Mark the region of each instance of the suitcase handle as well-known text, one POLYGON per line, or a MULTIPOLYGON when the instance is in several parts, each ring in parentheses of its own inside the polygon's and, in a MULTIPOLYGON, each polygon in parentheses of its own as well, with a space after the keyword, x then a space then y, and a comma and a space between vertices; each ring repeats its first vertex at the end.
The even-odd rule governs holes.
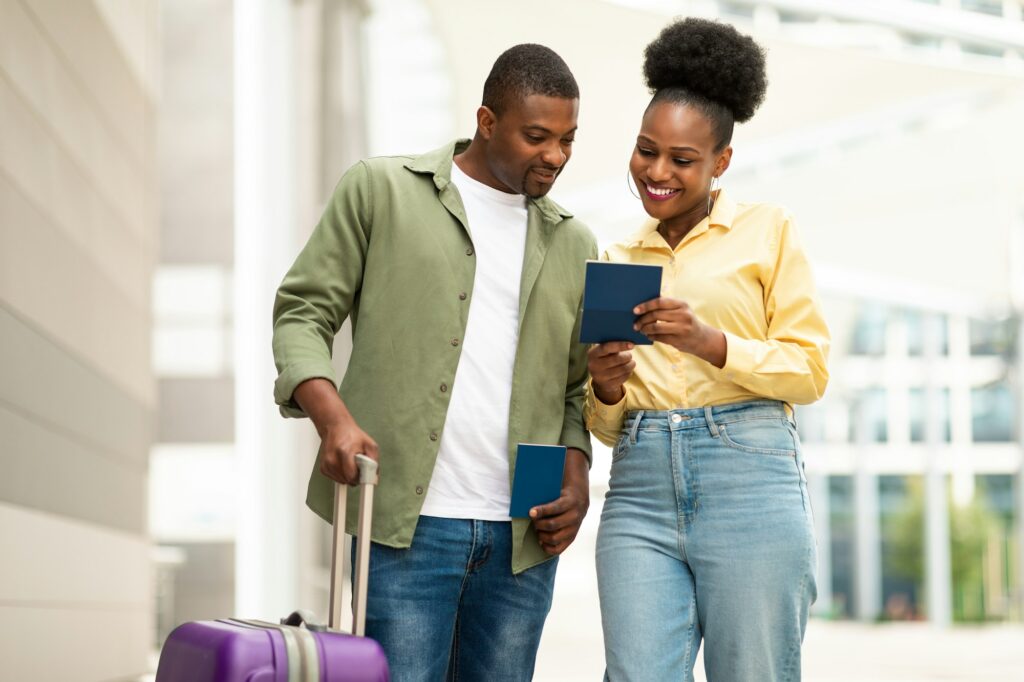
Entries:
POLYGON ((304 609, 300 609, 293 612, 280 620, 280 624, 283 625, 304 628, 316 632, 321 632, 327 629, 323 624, 319 623, 315 615, 311 611, 304 609))
MULTIPOLYGON (((379 480, 377 462, 362 454, 355 455, 359 475, 360 498, 355 566, 353 567, 354 577, 353 604, 353 635, 365 636, 365 626, 370 538, 374 489, 379 480)), ((335 492, 329 621, 328 628, 339 629, 341 620, 343 581, 345 519, 347 500, 347 486, 336 482, 335 492)))

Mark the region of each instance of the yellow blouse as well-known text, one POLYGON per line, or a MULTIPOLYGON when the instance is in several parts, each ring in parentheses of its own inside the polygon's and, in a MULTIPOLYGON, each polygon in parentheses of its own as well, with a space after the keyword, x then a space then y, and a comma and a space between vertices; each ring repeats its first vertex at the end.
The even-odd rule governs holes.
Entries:
POLYGON ((636 369, 624 385, 625 397, 616 405, 605 405, 589 390, 584 412, 589 430, 606 445, 614 445, 625 416, 630 410, 663 410, 717 405, 761 398, 775 399, 792 404, 808 404, 822 397, 828 380, 827 360, 830 338, 807 259, 801 247, 790 212, 771 204, 737 204, 720 190, 710 215, 695 226, 673 250, 657 231, 658 222, 650 219, 636 235, 609 248, 601 257, 610 261, 662 265, 663 271, 661 295, 686 301, 701 321, 725 332, 728 356, 722 369, 663 343, 633 348, 636 369))

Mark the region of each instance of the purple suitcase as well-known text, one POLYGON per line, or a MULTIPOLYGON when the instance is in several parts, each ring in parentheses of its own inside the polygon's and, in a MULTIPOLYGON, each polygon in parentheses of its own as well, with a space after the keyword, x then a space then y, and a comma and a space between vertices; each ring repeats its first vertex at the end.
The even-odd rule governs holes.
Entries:
POLYGON ((334 536, 331 581, 329 627, 314 625, 306 612, 295 612, 278 624, 235 619, 189 622, 178 627, 170 634, 161 651, 155 682, 389 682, 389 672, 384 652, 375 640, 364 637, 370 529, 374 485, 377 481, 377 463, 360 455, 358 460, 361 491, 353 602, 354 635, 339 632, 341 609, 344 522, 347 488, 336 484, 334 536))

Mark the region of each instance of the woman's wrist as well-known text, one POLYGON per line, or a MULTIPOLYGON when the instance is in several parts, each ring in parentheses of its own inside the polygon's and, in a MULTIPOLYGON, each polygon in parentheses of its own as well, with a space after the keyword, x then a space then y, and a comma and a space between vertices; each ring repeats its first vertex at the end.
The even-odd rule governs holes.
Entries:
POLYGON ((625 394, 624 387, 620 385, 612 389, 608 389, 595 382, 592 386, 595 397, 602 403, 606 405, 614 405, 618 403, 624 398, 625 394))
POLYGON ((716 367, 720 369, 724 367, 727 357, 727 342, 724 332, 711 326, 705 325, 702 341, 699 351, 696 355, 716 367))

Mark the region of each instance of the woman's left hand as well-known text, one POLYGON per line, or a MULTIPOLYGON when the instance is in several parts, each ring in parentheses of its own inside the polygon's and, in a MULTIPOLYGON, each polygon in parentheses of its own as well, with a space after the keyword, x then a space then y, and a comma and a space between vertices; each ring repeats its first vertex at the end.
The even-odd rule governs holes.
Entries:
POLYGON ((652 340, 670 345, 680 351, 697 356, 720 368, 725 364, 727 348, 725 336, 721 331, 703 323, 685 301, 664 297, 660 297, 641 304, 634 308, 634 313, 638 316, 634 328, 652 340))

